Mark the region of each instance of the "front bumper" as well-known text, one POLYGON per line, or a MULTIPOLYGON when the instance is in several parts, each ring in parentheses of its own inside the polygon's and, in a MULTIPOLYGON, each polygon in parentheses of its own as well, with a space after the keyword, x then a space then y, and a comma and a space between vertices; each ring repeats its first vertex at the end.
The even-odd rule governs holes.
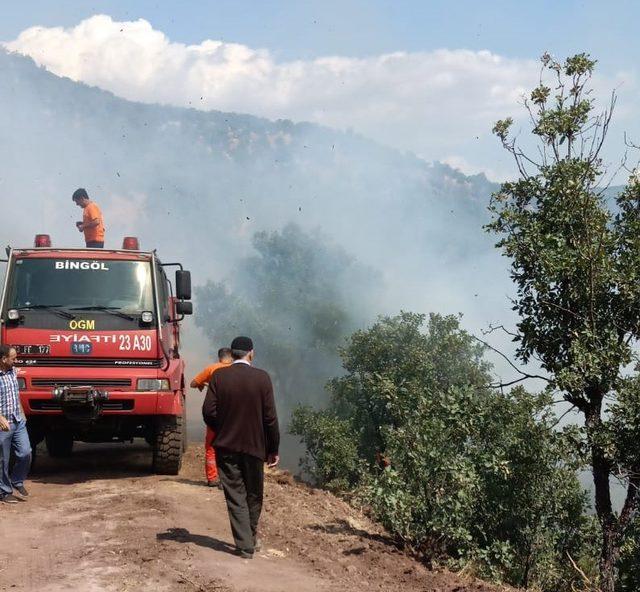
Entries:
MULTIPOLYGON (((113 391, 108 388, 100 387, 101 391, 108 393, 108 399, 101 404, 101 415, 177 415, 181 413, 182 405, 181 393, 172 391, 113 391)), ((52 391, 46 392, 39 390, 22 390, 21 399, 26 415, 63 415, 62 403, 55 399, 52 391)))

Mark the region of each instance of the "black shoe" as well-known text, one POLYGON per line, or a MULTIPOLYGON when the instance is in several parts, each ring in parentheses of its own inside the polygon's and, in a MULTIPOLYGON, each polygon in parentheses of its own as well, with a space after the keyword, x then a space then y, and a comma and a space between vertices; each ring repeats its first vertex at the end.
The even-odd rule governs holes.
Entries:
POLYGON ((13 486, 13 489, 17 491, 20 495, 25 497, 29 496, 29 494, 27 490, 24 486, 13 486))
POLYGON ((236 552, 237 555, 244 559, 253 559, 254 554, 251 552, 245 550, 237 549, 236 552))
POLYGON ((20 502, 18 501, 25 501, 17 497, 12 494, 5 494, 0 498, 0 502, 8 504, 16 504, 20 502))

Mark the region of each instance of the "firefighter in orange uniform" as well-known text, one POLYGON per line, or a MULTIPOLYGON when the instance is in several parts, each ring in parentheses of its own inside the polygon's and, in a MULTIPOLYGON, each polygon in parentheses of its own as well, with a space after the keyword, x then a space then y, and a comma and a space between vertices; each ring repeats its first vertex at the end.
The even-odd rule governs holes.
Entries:
MULTIPOLYGON (((231 348, 221 348, 218 352, 218 362, 208 366, 195 377, 190 384, 191 388, 197 388, 201 391, 207 386, 213 373, 217 370, 232 364, 231 348)), ((208 487, 220 487, 217 468, 215 452, 212 444, 215 434, 208 425, 206 429, 205 446, 205 470, 208 487)))
POLYGON ((86 246, 88 248, 104 248, 104 243, 105 231, 102 213, 97 204, 89 199, 87 192, 84 188, 79 188, 73 193, 72 198, 75 204, 83 209, 83 220, 75 223, 78 230, 84 233, 86 246))

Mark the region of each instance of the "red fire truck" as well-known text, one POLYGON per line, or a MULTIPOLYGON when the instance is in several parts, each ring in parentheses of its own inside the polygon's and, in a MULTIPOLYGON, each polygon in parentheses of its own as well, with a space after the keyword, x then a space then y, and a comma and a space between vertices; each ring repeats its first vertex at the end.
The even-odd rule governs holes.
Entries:
POLYGON ((179 471, 186 440, 184 360, 180 357, 180 322, 186 314, 192 314, 190 273, 177 263, 162 263, 154 252, 142 252, 135 237, 126 237, 121 250, 53 248, 48 235, 37 235, 34 248, 7 250, 7 265, 0 315, 2 342, 16 347, 18 354, 17 373, 32 446, 44 440, 50 456, 69 456, 75 441, 94 442, 130 441, 142 437, 153 447, 153 469, 158 473, 175 474, 179 471), (174 285, 169 281, 165 269, 177 266, 174 285))

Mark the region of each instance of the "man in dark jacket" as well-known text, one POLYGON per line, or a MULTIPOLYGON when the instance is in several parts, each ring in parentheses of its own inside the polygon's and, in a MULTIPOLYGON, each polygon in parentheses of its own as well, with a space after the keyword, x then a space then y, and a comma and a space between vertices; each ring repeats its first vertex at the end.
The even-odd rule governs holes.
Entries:
POLYGON ((231 344, 233 362, 231 366, 219 369, 212 375, 203 405, 203 417, 206 424, 213 429, 216 435, 213 443, 216 453, 219 474, 226 500, 234 541, 239 554, 246 559, 251 558, 260 545, 256 537, 263 499, 264 461, 271 468, 279 463, 278 451, 280 437, 272 384, 267 372, 251 367, 254 356, 252 339, 245 337, 236 337, 231 344))

